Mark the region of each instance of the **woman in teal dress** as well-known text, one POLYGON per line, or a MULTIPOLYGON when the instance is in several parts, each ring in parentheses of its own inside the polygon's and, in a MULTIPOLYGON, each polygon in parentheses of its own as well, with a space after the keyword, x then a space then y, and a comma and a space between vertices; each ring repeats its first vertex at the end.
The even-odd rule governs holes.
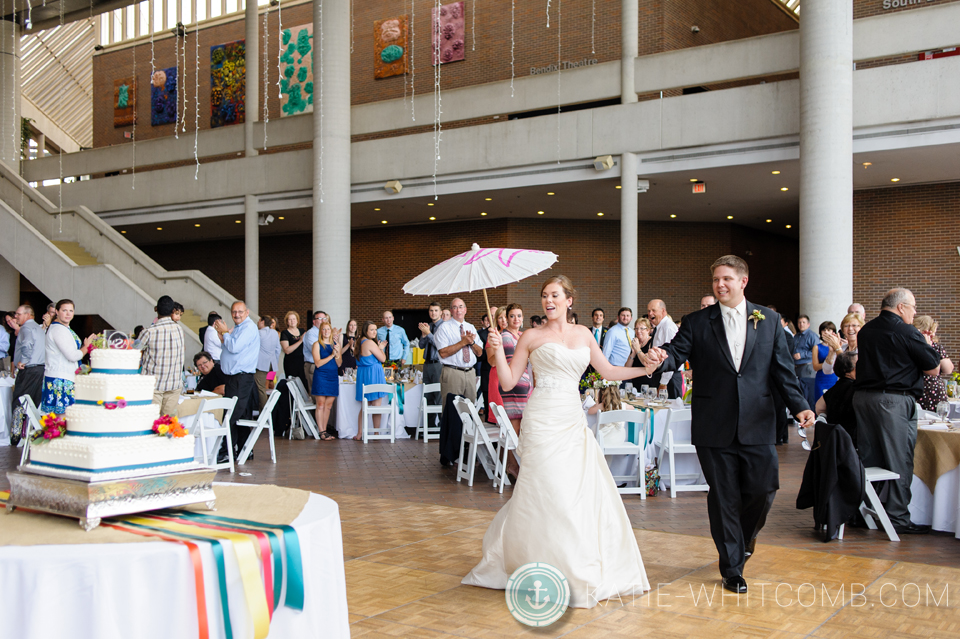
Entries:
MULTIPOLYGON (((386 384, 383 368, 383 363, 386 359, 384 349, 386 342, 377 342, 377 327, 375 323, 365 320, 359 333, 360 339, 356 343, 354 353, 357 363, 356 388, 356 400, 361 402, 364 396, 363 389, 364 385, 377 384, 386 384)), ((365 394, 370 405, 380 406, 387 393, 377 393, 371 392, 365 394)), ((362 422, 363 416, 362 410, 358 418, 358 433, 353 439, 362 440, 363 426, 362 422)), ((379 428, 380 415, 373 415, 374 427, 379 428)))

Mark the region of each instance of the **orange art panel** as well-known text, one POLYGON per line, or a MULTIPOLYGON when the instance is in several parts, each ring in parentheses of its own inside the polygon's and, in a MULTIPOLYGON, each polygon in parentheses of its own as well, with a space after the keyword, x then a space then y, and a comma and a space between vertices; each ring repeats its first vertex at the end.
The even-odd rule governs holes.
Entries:
POLYGON ((374 26, 375 60, 374 75, 378 79, 399 75, 404 75, 407 71, 407 55, 408 21, 407 15, 376 21, 374 26))

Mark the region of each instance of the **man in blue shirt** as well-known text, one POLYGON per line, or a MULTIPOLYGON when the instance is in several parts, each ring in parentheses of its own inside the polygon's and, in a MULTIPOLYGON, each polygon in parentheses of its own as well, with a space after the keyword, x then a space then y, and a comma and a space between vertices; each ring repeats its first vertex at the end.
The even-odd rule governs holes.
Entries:
POLYGON ((302 348, 304 360, 304 369, 308 387, 306 390, 309 394, 315 367, 312 351, 312 347, 319 339, 319 328, 321 323, 328 318, 324 311, 314 311, 312 326, 303 336, 303 344, 302 348))
POLYGON ((377 337, 379 341, 386 341, 387 344, 384 350, 387 361, 398 361, 401 367, 405 365, 406 361, 411 361, 410 346, 409 340, 404 330, 400 327, 394 324, 394 317, 391 311, 386 311, 383 315, 384 326, 377 329, 377 337))
POLYGON ((810 328, 810 318, 805 315, 800 315, 797 324, 798 333, 795 338, 794 343, 793 355, 796 372, 801 384, 805 397, 810 405, 811 410, 815 409, 816 401, 816 395, 815 372, 812 366, 812 352, 818 342, 818 337, 810 328))
POLYGON ((632 318, 632 309, 624 307, 618 310, 618 324, 610 328, 603 339, 604 343, 602 349, 603 354, 610 363, 616 366, 624 366, 631 355, 631 342, 634 337, 634 333, 630 326, 632 318))
MULTIPOLYGON (((244 302, 239 300, 234 302, 231 308, 231 315, 236 327, 229 330, 223 320, 217 320, 214 325, 223 345, 220 362, 222 371, 226 377, 224 397, 237 397, 237 402, 230 421, 231 435, 236 453, 242 448, 249 434, 247 429, 240 430, 236 423, 241 419, 251 419, 254 406, 258 401, 255 380, 255 375, 260 347, 260 336, 256 325, 249 317, 249 311, 244 302)), ((218 464, 226 460, 226 451, 224 447, 218 458, 218 464)))

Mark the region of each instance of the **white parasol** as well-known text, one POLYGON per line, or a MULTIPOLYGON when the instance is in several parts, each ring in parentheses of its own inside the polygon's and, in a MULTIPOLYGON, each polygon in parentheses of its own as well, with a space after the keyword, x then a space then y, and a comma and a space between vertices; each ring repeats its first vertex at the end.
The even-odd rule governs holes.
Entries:
POLYGON ((559 258, 553 252, 526 249, 482 248, 474 242, 470 250, 449 259, 429 269, 404 285, 404 293, 416 295, 442 295, 483 290, 486 306, 489 310, 486 289, 516 282, 550 268, 559 258))

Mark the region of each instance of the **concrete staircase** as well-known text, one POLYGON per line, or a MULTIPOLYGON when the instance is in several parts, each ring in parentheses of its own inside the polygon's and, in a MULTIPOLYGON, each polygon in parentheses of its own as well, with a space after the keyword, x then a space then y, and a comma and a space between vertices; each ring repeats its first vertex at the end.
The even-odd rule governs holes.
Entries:
POLYGON ((165 294, 183 304, 186 310, 181 320, 185 337, 185 353, 188 358, 202 349, 197 330, 206 324, 207 313, 212 310, 227 318, 234 296, 197 270, 167 271, 86 207, 59 210, 56 206, 28 184, 4 163, 0 161, 0 254, 51 299, 69 298, 74 300, 79 314, 96 314, 118 330, 130 331, 136 325, 148 325, 154 320, 156 299, 165 294))

